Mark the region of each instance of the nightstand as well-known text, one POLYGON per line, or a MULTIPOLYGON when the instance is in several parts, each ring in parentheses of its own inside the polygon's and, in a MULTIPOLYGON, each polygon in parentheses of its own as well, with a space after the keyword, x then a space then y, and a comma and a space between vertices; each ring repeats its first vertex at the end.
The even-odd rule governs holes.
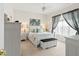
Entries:
POLYGON ((21 35, 21 40, 23 40, 23 41, 28 39, 28 33, 24 32, 22 32, 21 35))

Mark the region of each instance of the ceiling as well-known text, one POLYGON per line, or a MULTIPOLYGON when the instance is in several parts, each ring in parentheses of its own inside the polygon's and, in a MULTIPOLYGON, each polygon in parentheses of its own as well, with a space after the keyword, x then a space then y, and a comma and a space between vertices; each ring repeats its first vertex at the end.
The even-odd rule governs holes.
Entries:
POLYGON ((11 4, 7 4, 10 6, 14 8, 15 9, 19 10, 32 12, 37 13, 41 13, 39 14, 43 13, 46 14, 57 11, 58 10, 60 10, 64 8, 68 7, 72 5, 72 3, 13 3, 11 4), (42 11, 42 7, 45 6, 46 8, 44 12, 42 11))

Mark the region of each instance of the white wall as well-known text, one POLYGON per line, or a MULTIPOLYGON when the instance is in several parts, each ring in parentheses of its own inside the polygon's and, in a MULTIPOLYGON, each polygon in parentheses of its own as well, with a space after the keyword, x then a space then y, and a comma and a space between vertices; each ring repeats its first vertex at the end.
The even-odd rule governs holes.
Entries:
POLYGON ((26 11, 16 10, 14 10, 14 20, 11 21, 19 20, 21 22, 27 22, 25 23, 29 24, 30 19, 40 19, 41 21, 41 23, 46 23, 47 21, 47 19, 45 15, 34 13, 26 11))
POLYGON ((0 49, 4 49, 4 22, 3 9, 3 4, 0 3, 0 49))

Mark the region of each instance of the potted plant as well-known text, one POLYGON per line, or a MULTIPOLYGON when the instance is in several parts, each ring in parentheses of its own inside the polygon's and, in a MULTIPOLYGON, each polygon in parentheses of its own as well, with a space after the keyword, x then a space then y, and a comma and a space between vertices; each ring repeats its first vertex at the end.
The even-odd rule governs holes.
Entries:
POLYGON ((0 56, 6 56, 6 51, 4 49, 0 49, 0 56))

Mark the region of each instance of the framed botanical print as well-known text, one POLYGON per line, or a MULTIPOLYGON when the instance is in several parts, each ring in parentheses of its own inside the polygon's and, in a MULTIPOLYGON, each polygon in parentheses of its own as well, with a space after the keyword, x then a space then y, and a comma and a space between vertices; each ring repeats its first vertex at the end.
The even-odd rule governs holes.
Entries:
POLYGON ((40 26, 40 19, 30 19, 30 26, 40 26))

